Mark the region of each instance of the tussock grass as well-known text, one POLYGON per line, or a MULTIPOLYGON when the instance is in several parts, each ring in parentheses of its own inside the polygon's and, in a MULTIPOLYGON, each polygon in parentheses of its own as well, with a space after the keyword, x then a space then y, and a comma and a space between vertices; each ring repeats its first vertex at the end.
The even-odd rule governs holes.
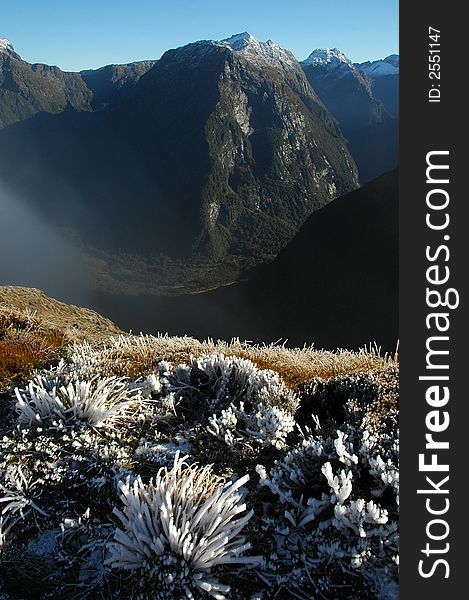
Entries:
POLYGON ((14 386, 27 379, 34 370, 43 368, 58 360, 65 350, 67 340, 64 332, 58 329, 47 329, 31 314, 27 312, 1 311, 0 316, 0 389, 14 386))
POLYGON ((382 354, 377 346, 371 345, 356 352, 341 349, 329 351, 307 347, 291 349, 280 343, 267 345, 255 345, 235 339, 229 342, 209 340, 199 341, 191 337, 172 337, 168 335, 124 335, 118 327, 93 311, 68 305, 48 297, 38 290, 11 286, 1 286, 0 292, 0 389, 11 384, 11 373, 18 372, 21 377, 36 368, 41 368, 56 356, 53 351, 74 346, 82 353, 87 351, 87 346, 80 349, 79 344, 89 343, 93 354, 97 356, 104 375, 134 377, 151 373, 159 362, 164 360, 176 365, 189 362, 192 357, 218 353, 251 360, 259 369, 270 369, 278 372, 288 386, 295 391, 303 384, 314 378, 326 379, 386 369, 398 364, 398 351, 394 355, 382 354))
POLYGON ((89 309, 67 304, 47 296, 39 290, 32 288, 27 288, 16 286, 0 286, 0 315, 9 315, 13 313, 17 314, 19 319, 25 319, 48 330, 62 330, 70 340, 82 341, 86 339, 90 341, 97 341, 111 335, 118 335, 123 333, 112 321, 89 309))
POLYGON ((173 598, 184 587, 196 597, 251 599, 253 590, 263 597, 327 598, 376 597, 396 598, 398 537, 398 430, 399 358, 372 346, 354 352, 342 349, 327 351, 308 347, 292 349, 280 344, 256 345, 235 339, 229 342, 160 335, 113 335, 93 330, 93 319, 78 332, 69 327, 77 313, 59 322, 51 311, 8 310, 0 306, 0 511, 0 598, 4 587, 12 599, 26 595, 44 600, 78 598, 155 598, 173 598), (193 554, 181 533, 189 531, 198 536, 193 554), (226 535, 220 537, 216 526, 221 517, 226 535), (150 520, 139 518, 143 512, 149 516, 154 506, 159 507, 150 520), (220 564, 213 562, 213 548, 220 550, 220 564), (173 505, 178 527, 165 525, 173 519, 173 505))
MULTIPOLYGON (((270 369, 279 373, 288 386, 295 391, 302 384, 316 377, 324 379, 379 370, 385 370, 396 365, 398 361, 398 355, 382 354, 378 346, 371 346, 355 352, 341 349, 335 351, 317 350, 312 347, 290 349, 281 344, 255 345, 235 339, 230 342, 207 340, 202 342, 190 337, 181 337, 140 335, 138 336, 117 336, 93 347, 99 354, 99 360, 106 375, 130 376, 145 375, 153 371, 158 363, 163 360, 175 364, 188 363, 191 358, 209 354, 222 354, 251 360, 259 369, 270 369)), ((80 345, 75 346, 80 352, 80 345)))
POLYGON ((65 304, 47 296, 39 290, 14 286, 0 286, 0 391, 27 381, 35 370, 50 367, 66 353, 66 348, 73 343, 87 339, 95 342, 111 335, 118 335, 122 331, 110 321, 90 310, 65 304))

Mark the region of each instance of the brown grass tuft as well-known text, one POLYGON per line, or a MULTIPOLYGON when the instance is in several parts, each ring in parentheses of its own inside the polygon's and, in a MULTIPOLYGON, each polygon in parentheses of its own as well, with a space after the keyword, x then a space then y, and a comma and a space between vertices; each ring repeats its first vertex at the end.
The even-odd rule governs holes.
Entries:
POLYGON ((382 355, 378 347, 363 348, 357 352, 339 350, 334 352, 307 348, 290 349, 280 345, 270 345, 260 346, 234 340, 229 343, 209 340, 202 342, 189 337, 151 336, 117 336, 92 347, 99 355, 99 367, 102 374, 135 377, 148 374, 154 370, 160 361, 167 361, 175 365, 189 362, 192 357, 198 357, 204 354, 222 353, 226 356, 235 356, 251 360, 259 369, 270 369, 277 372, 291 389, 296 390, 304 383, 314 378, 329 379, 335 377, 386 369, 390 366, 396 365, 395 358, 389 355, 382 355))
POLYGON ((25 313, 9 312, 0 313, 0 390, 16 385, 28 379, 34 370, 45 367, 56 361, 65 350, 66 338, 65 333, 57 329, 49 330, 45 329, 32 316, 25 313))

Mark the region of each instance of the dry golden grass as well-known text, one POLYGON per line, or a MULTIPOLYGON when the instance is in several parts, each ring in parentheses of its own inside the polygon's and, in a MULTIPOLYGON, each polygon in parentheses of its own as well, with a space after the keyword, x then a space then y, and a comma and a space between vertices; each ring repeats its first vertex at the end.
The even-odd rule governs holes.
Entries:
POLYGON ((63 355, 67 346, 74 342, 86 340, 96 341, 122 333, 120 329, 107 319, 90 310, 68 305, 48 297, 39 290, 14 286, 0 286, 0 390, 27 380, 34 370, 47 367, 63 355))
POLYGON ((396 364, 397 356, 383 355, 377 347, 365 348, 357 352, 339 350, 335 352, 305 348, 290 349, 280 345, 270 345, 260 346, 234 340, 228 343, 222 341, 214 342, 210 340, 202 342, 190 337, 150 336, 141 335, 139 336, 119 336, 89 347, 76 346, 76 350, 85 354, 94 351, 98 358, 101 371, 108 375, 132 376, 146 375, 155 369, 160 361, 167 361, 175 365, 188 362, 191 358, 206 354, 221 353, 227 356, 236 356, 251 360, 258 368, 274 370, 279 373, 290 388, 296 389, 302 384, 316 377, 327 379, 332 377, 385 369, 396 364))
POLYGON ((394 356, 382 355, 377 347, 365 348, 357 352, 345 350, 327 351, 308 347, 292 349, 279 344, 269 345, 255 345, 237 340, 229 342, 208 340, 202 342, 190 337, 151 336, 147 335, 126 335, 109 320, 90 310, 68 305, 48 297, 38 290, 11 286, 0 286, 0 388, 25 378, 35 369, 43 367, 57 358, 66 346, 84 355, 93 355, 97 358, 101 374, 135 377, 148 374, 153 371, 160 361, 167 361, 175 365, 188 362, 191 358, 207 354, 219 353, 251 360, 258 368, 274 370, 279 373, 289 387, 295 390, 302 384, 316 377, 323 379, 371 371, 380 371, 398 363, 398 351, 394 356))
MULTIPOLYGON (((64 350, 66 341, 63 333, 59 331, 44 331, 39 329, 35 330, 28 328, 24 330, 18 329, 14 326, 5 327, 7 321, 4 317, 0 326, 0 389, 15 385, 27 379, 35 369, 45 367, 60 357, 64 350)), ((18 322, 14 316, 13 321, 18 322)))
POLYGON ((68 339, 78 341, 86 340, 91 341, 97 341, 113 335, 119 335, 123 333, 113 322, 90 309, 69 305, 49 297, 38 289, 15 286, 0 286, 0 314, 8 317, 13 313, 24 319, 32 321, 35 326, 40 326, 49 330, 60 330, 64 332, 68 339))
POLYGON ((261 369, 271 369, 278 372, 284 380, 292 389, 296 389, 302 384, 310 380, 315 376, 323 379, 366 372, 378 369, 384 369, 396 362, 397 356, 382 355, 380 349, 375 347, 361 349, 358 353, 340 349, 334 352, 322 350, 315 350, 311 348, 291 349, 280 346, 247 346, 246 348, 232 353, 238 356, 250 359, 261 369))

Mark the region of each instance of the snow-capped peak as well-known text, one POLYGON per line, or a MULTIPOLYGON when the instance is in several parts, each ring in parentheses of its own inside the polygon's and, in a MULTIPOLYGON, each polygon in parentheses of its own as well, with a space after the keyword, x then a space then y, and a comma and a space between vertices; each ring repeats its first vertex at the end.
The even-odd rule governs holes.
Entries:
POLYGON ((220 43, 230 46, 233 50, 237 51, 241 51, 250 45, 259 45, 259 41, 253 36, 247 32, 236 34, 230 37, 220 41, 220 43))
POLYGON ((352 64, 345 54, 344 54, 336 48, 325 48, 314 50, 304 62, 303 60, 303 64, 308 65, 318 65, 323 66, 331 64, 336 65, 341 64, 339 63, 350 65, 352 64))
POLYGON ((238 52, 253 60, 257 60, 262 59, 272 64, 280 65, 297 66, 297 61, 290 51, 282 48, 269 39, 267 42, 262 42, 247 32, 243 32, 215 43, 228 47, 235 52, 238 52))
POLYGON ((378 77, 390 75, 399 75, 399 55, 393 54, 381 60, 369 61, 356 65, 360 70, 370 77, 378 77))
POLYGON ((0 52, 9 52, 14 53, 14 49, 13 46, 9 40, 4 38, 0 38, 0 52))

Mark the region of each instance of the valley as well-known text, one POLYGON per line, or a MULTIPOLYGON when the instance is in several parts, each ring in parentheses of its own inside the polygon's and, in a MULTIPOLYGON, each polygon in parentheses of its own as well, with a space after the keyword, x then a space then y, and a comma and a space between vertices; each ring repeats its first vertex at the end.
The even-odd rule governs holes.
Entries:
POLYGON ((4 283, 35 286, 70 302, 77 296, 88 306, 109 315, 125 329, 262 340, 288 339, 292 345, 312 341, 328 347, 342 343, 355 348, 374 339, 390 348, 396 343, 397 323, 394 307, 397 290, 397 188, 393 188, 391 204, 384 202, 392 175, 375 183, 374 202, 368 202, 367 186, 352 194, 363 183, 397 166, 397 101, 399 57, 355 65, 337 49, 315 50, 301 64, 290 51, 242 32, 223 41, 200 41, 168 51, 159 59, 69 74, 49 65, 25 63, 6 40, 0 50, 0 159, 1 200, 5 222, 34 222, 30 235, 38 238, 38 250, 30 255, 28 269, 16 259, 18 251, 5 254, 15 241, 3 241, 4 283), (61 276, 50 279, 42 266, 46 260, 61 276), (356 324, 352 314, 361 310, 364 321, 356 324), (23 206, 22 211, 12 218, 12 206, 23 206), (390 317, 381 321, 378 303, 390 317), (366 209, 358 209, 364 198, 366 209))

